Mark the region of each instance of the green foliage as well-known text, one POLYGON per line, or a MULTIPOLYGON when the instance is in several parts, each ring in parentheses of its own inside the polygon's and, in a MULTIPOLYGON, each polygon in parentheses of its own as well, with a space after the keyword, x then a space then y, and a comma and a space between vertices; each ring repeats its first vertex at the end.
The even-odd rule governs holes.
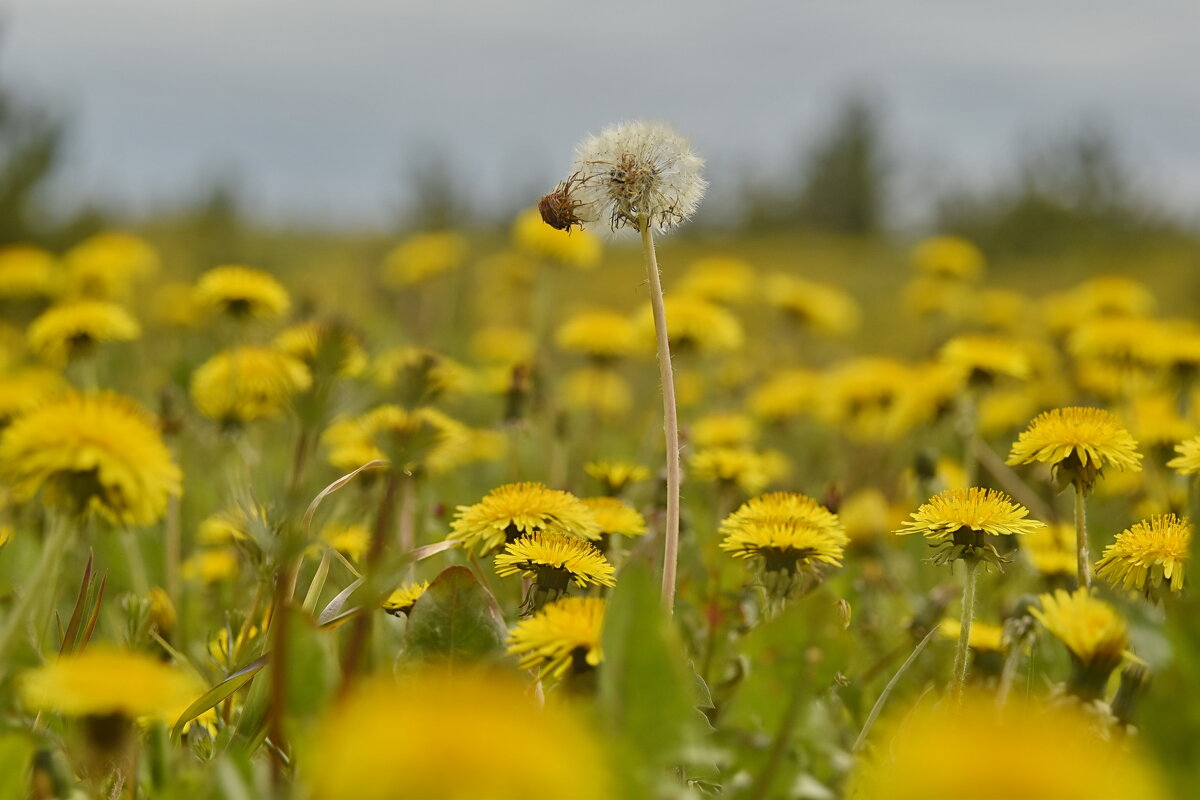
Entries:
POLYGON ((26 795, 30 772, 30 766, 34 749, 32 744, 25 736, 14 733, 0 734, 0 798, 18 798, 26 795))
POLYGON ((434 662, 458 666, 499 657, 503 652, 507 631, 502 614, 495 600, 466 567, 454 566, 443 570, 417 601, 410 613, 403 659, 408 664, 434 662))

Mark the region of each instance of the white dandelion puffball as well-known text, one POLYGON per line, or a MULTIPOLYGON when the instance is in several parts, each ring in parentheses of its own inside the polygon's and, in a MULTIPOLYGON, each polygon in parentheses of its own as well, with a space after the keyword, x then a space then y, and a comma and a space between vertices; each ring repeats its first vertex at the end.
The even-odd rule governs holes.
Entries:
POLYGON ((684 222, 694 213, 703 197, 707 182, 700 176, 704 161, 693 153, 687 140, 667 126, 655 122, 629 121, 605 128, 598 136, 590 136, 576 147, 573 199, 579 203, 576 212, 580 220, 593 223, 606 221, 614 231, 625 226, 640 230, 643 218, 654 231, 664 233, 684 222))

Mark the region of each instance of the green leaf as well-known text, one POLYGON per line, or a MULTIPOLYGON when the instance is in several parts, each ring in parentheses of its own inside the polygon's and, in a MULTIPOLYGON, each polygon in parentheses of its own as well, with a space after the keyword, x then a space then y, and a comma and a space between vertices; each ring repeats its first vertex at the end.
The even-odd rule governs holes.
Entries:
POLYGON ((409 615, 404 656, 406 661, 421 662, 436 661, 454 664, 495 658, 503 653, 507 630, 503 617, 495 600, 466 566, 452 566, 442 572, 417 601, 409 615))
POLYGON ((337 663, 332 648, 332 636, 312 624, 309 617, 289 605, 285 611, 287 628, 286 642, 287 694, 287 707, 289 712, 303 719, 311 718, 321 711, 334 690, 337 678, 337 663))
POLYGON ((630 564, 623 570, 606 612, 602 642, 604 660, 599 669, 599 703, 601 712, 610 731, 624 740, 626 754, 647 768, 679 763, 687 745, 694 740, 699 721, 696 677, 687 664, 677 630, 661 609, 658 581, 648 566, 639 562, 630 564))
POLYGON ((204 693, 183 712, 171 730, 172 738, 179 738, 183 727, 189 722, 226 699, 252 679, 255 675, 265 667, 269 660, 268 656, 264 655, 236 671, 204 693))
POLYGON ((30 787, 31 764, 33 756, 33 744, 23 736, 16 734, 7 734, 0 737, 0 797, 9 798, 24 797, 28 795, 30 787))

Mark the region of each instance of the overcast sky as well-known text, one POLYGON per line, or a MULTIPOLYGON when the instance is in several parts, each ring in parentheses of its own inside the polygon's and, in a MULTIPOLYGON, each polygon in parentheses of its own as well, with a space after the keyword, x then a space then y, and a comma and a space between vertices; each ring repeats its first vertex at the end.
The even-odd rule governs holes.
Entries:
POLYGON ((1008 164, 1018 142, 1094 120, 1111 126, 1149 182, 1169 201, 1189 211, 1200 206, 1200 1, 1012 0, 1001 3, 882 0, 693 0, 689 2, 517 0, 1 0, 0 77, 65 111, 73 121, 71 161, 61 184, 66 195, 117 198, 139 211, 187 195, 212 173, 236 174, 262 213, 347 223, 388 220, 400 199, 403 156, 433 143, 450 155, 484 202, 534 189, 565 171, 574 144, 583 134, 628 117, 659 117, 688 135, 709 162, 715 202, 733 198, 732 175, 742 166, 772 172, 793 167, 797 144, 811 138, 847 90, 866 90, 882 101, 892 138, 909 167, 904 180, 918 195, 954 173, 985 180, 1008 164))

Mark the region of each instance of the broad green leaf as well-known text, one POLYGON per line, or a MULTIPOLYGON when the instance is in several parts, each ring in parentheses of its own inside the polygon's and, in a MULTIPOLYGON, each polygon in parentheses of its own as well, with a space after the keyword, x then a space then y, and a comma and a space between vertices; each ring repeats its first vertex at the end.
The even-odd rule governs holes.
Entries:
POLYGON ((503 653, 507 629, 499 608, 494 599, 465 566, 452 566, 442 572, 417 601, 409 615, 404 660, 413 662, 442 661, 452 664, 477 661, 496 657, 503 653))
POLYGON ((179 738, 183 727, 189 722, 226 699, 252 679, 268 663, 269 657, 264 655, 236 671, 204 693, 184 711, 174 725, 171 732, 173 738, 179 738))
POLYGON ((332 650, 332 639, 330 634, 313 625, 307 615, 292 607, 288 607, 286 613, 287 634, 286 641, 287 661, 287 705, 289 713, 303 719, 310 718, 320 712, 335 687, 337 676, 336 658, 332 650))

